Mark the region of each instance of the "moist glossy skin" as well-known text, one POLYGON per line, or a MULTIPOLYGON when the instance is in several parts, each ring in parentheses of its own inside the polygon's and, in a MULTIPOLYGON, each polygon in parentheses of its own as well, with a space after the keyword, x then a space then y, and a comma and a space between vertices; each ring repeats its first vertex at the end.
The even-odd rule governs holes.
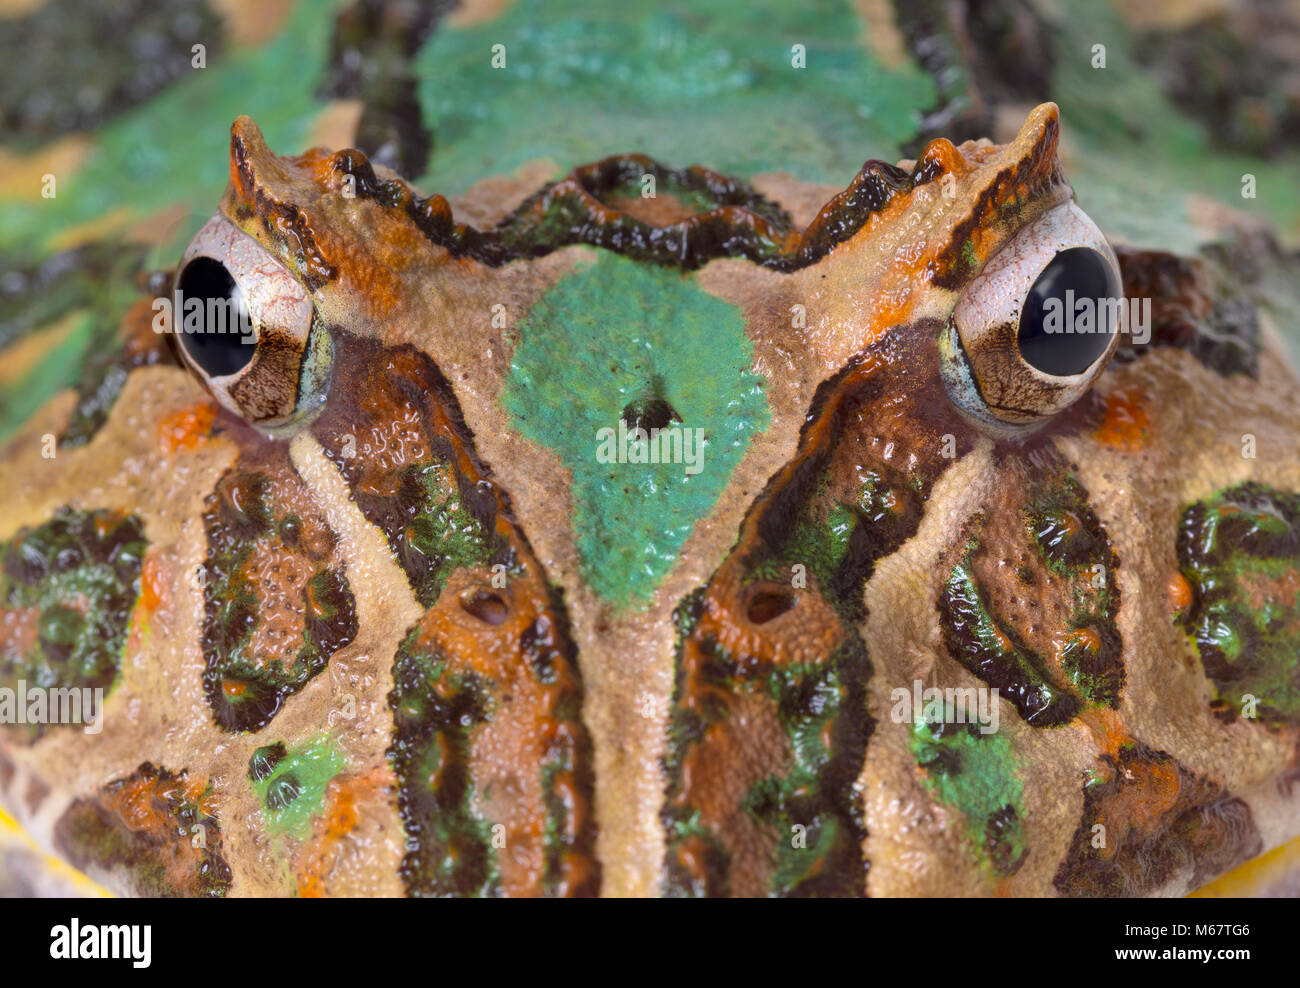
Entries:
POLYGON ((116 890, 153 894, 824 895, 1181 893, 1296 834, 1300 398, 1264 327, 1224 357, 1204 340, 1221 331, 1224 284, 1205 263, 1121 251, 1126 293, 1153 300, 1153 343, 1131 344, 1058 415, 994 431, 956 409, 941 366, 949 317, 998 249, 1072 197, 1057 156, 1058 112, 1044 104, 1009 145, 936 141, 900 169, 874 161, 836 197, 788 180, 761 198, 738 182, 629 157, 590 165, 559 184, 482 205, 496 230, 459 226, 442 197, 423 198, 353 150, 278 158, 246 117, 232 128, 231 181, 219 211, 289 271, 313 304, 312 336, 263 359, 278 401, 272 439, 217 402, 153 331, 146 298, 122 328, 148 354, 89 445, 41 457, 42 437, 65 427, 70 397, 51 401, 4 449, 6 539, 0 676, 83 684, 62 655, 85 639, 85 613, 104 614, 111 686, 101 735, 64 725, 0 736, 0 799, 53 849, 116 890), (717 442, 695 475, 596 461, 572 441, 579 422, 616 426, 619 418, 705 425, 717 442), (999 687, 1000 729, 992 735, 897 720, 892 692, 924 687, 999 687), (327 378, 278 370, 306 352, 328 362, 327 378), (282 418, 284 389, 297 389, 297 414, 282 418), (640 198, 643 173, 658 177, 659 196, 640 198))

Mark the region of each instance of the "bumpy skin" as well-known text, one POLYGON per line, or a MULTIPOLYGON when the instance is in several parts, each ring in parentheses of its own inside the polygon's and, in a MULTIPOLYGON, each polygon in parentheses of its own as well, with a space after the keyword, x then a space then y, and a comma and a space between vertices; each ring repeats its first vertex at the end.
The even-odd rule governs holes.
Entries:
POLYGON ((217 404, 150 331, 147 298, 122 326, 137 358, 120 397, 88 444, 42 457, 42 438, 65 430, 74 398, 52 400, 3 450, 0 679, 111 682, 102 735, 65 726, 0 733, 0 800, 45 844, 116 890, 149 894, 827 895, 1166 894, 1188 890, 1300 831, 1295 680, 1300 602, 1300 395, 1265 326, 1223 355, 1222 287, 1207 264, 1133 251, 1120 254, 1128 292, 1154 299, 1154 344, 1128 346, 1080 402, 1025 441, 994 441, 956 414, 939 375, 938 339, 961 292, 1008 237, 1072 195, 1057 157, 1058 111, 1042 105, 1007 146, 937 140, 900 168, 873 161, 844 193, 773 180, 765 195, 703 170, 675 173, 635 156, 595 164, 542 191, 496 185, 475 230, 353 150, 278 158, 245 117, 232 128, 231 181, 220 210, 303 281, 334 351, 325 409, 289 438, 267 440, 217 404), (612 251, 737 308, 768 412, 664 574, 632 601, 597 592, 578 541, 573 473, 556 451, 527 436, 504 400, 521 333, 538 332, 546 292, 612 251), (918 727, 890 718, 892 690, 997 685, 1003 696, 998 734, 918 727), (636 177, 650 169, 668 190, 653 208, 637 201, 636 177), (85 638, 85 608, 117 634, 85 638))

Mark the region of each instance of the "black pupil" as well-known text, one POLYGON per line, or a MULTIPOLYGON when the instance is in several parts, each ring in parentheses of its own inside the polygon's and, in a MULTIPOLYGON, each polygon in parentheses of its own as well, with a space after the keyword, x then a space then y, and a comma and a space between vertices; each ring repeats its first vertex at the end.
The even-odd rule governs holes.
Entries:
POLYGON ((1069 376, 1083 372, 1105 352, 1113 333, 1120 329, 1115 323, 1116 303, 1121 297, 1118 279, 1110 264, 1098 251, 1083 246, 1060 251, 1038 277, 1031 289, 1022 309, 1018 335, 1018 345, 1023 358, 1041 372, 1055 376, 1069 376))
POLYGON ((180 329, 179 338, 190 358, 210 376, 225 376, 241 370, 252 358, 255 348, 243 334, 248 325, 248 313, 242 293, 237 290, 235 280, 223 264, 211 257, 197 257, 187 264, 179 279, 180 309, 175 318, 180 329), (195 305, 190 299, 197 299, 202 302, 201 312, 195 305))

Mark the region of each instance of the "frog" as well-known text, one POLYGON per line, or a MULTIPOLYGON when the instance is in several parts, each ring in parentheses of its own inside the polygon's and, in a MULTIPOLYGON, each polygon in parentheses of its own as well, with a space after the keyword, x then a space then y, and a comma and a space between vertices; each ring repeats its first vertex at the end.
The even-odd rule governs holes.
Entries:
POLYGON ((756 186, 702 166, 676 168, 637 152, 606 157, 548 181, 489 182, 453 205, 354 148, 277 155, 250 117, 233 121, 225 195, 169 271, 149 279, 121 321, 120 394, 88 428, 70 391, 52 397, 5 442, 0 577, 0 801, 43 849, 116 894, 204 896, 1131 896, 1187 893, 1300 834, 1297 673, 1300 633, 1300 398, 1271 310, 1253 305, 1242 258, 1114 246, 1076 201, 1061 158, 1062 113, 1044 102, 1003 143, 935 137, 897 165, 873 159, 841 190, 780 175, 756 186), (1076 295, 1114 314, 1076 332, 1053 331, 1046 311, 1076 295), (91 434, 75 445, 58 441, 74 424, 91 434))

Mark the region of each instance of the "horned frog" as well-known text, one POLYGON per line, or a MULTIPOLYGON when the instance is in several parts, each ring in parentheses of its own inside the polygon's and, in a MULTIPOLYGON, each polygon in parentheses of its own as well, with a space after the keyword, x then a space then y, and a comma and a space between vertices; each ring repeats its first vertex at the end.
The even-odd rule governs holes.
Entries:
POLYGON ((1074 200, 1058 158, 1058 109, 1042 104, 1011 143, 933 141, 901 166, 874 161, 818 210, 815 189, 791 179, 756 190, 699 166, 678 171, 636 154, 604 159, 532 192, 470 200, 477 227, 354 150, 277 157, 247 117, 232 126, 229 185, 216 214, 120 328, 134 358, 120 397, 87 444, 49 451, 71 413, 68 395, 51 400, 4 448, 0 678, 10 702, 0 742, 0 800, 48 848, 115 892, 176 895, 1107 895, 1185 892, 1300 832, 1295 783, 1300 702, 1300 398, 1246 281, 1207 259, 1114 249, 1074 200), (1050 310, 1083 299, 1098 331, 1054 332, 1050 310), (93 725, 58 723, 55 706, 100 689, 93 725), (213 302, 247 317, 247 334, 216 332, 213 302))

